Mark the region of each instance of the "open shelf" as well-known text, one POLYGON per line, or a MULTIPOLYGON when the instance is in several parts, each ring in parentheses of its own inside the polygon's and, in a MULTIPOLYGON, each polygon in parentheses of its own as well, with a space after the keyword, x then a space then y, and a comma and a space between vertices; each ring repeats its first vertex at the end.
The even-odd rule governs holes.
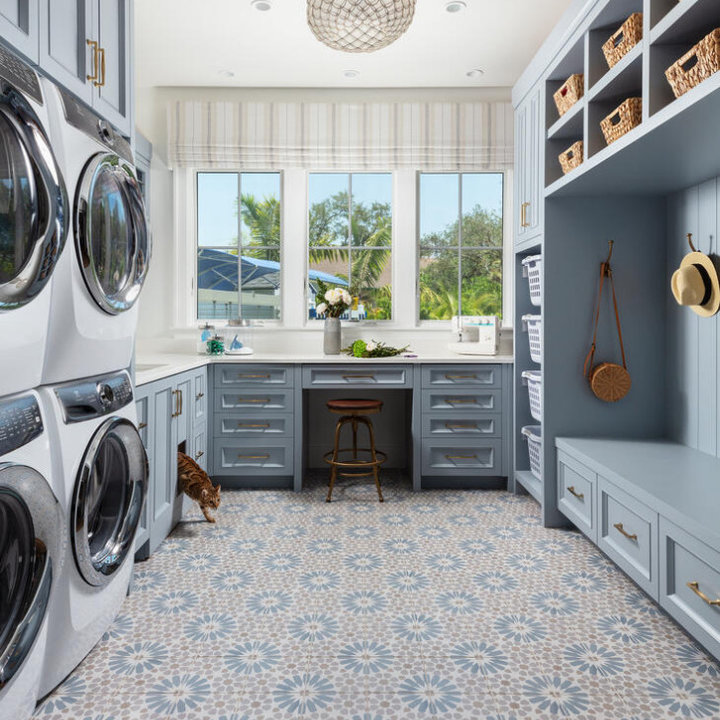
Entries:
POLYGON ((577 102, 561 117, 548 129, 547 136, 549 140, 555 139, 582 138, 584 117, 583 113, 585 106, 585 98, 583 97, 577 102))
POLYGON ((554 95, 564 84, 572 74, 584 74, 584 40, 581 36, 571 47, 550 73, 546 80, 546 129, 550 130, 556 126, 562 127, 568 119, 569 113, 578 112, 577 107, 582 102, 582 98, 578 103, 561 117, 555 104, 554 95))
POLYGON ((588 93, 587 102, 601 101, 623 97, 629 97, 634 94, 641 95, 642 85, 642 71, 643 47, 641 43, 632 49, 626 56, 604 75, 602 79, 595 84, 588 93))
POLYGON ((715 28, 720 27, 720 9, 717 0, 682 0, 671 3, 675 6, 651 29, 650 38, 650 43, 675 44, 687 44, 689 48, 696 43, 715 28))
POLYGON ((515 472, 515 479, 534 499, 540 503, 542 503, 543 490, 543 483, 534 476, 530 470, 519 470, 515 472))
MULTIPOLYGON (((564 139, 555 139, 551 140, 546 143, 545 163, 545 186, 551 185, 560 178, 572 176, 579 168, 573 169, 568 175, 564 175, 558 156, 562 153, 566 151, 576 142, 583 139, 582 129, 574 135, 564 139)), ((584 157, 586 151, 584 150, 584 157)))

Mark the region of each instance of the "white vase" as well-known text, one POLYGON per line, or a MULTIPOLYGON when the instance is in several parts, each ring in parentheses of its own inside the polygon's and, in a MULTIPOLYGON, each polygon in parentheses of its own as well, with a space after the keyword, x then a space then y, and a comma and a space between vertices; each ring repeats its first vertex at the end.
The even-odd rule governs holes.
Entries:
POLYGON ((329 317, 325 319, 324 324, 323 350, 325 355, 338 355, 341 351, 341 319, 329 317))

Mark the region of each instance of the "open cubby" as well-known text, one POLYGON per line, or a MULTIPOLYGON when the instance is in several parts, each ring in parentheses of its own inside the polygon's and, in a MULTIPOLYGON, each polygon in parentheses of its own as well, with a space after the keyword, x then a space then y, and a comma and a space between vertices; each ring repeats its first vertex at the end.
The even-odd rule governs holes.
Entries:
POLYGON ((621 96, 629 97, 635 95, 640 97, 642 85, 642 45, 636 45, 625 57, 603 76, 601 80, 594 85, 588 95, 588 101, 603 101, 608 98, 615 98, 621 96))
MULTIPOLYGON (((556 139, 549 140, 546 145, 545 164, 545 185, 548 186, 560 178, 565 176, 562 169, 558 156, 563 152, 567 150, 576 142, 583 139, 582 130, 575 135, 568 138, 556 139)), ((572 175, 578 168, 574 168, 568 175, 572 175)))
MULTIPOLYGON (((601 126, 601 121, 611 113, 627 98, 640 96, 641 92, 639 88, 635 91, 625 92, 618 95, 608 96, 588 104, 588 126, 586 146, 586 157, 590 158, 606 148, 609 147, 604 136, 601 126)), ((626 135, 631 135, 635 133, 638 128, 635 128, 626 135)), ((613 145, 623 139, 621 138, 611 145, 613 145)))
POLYGON ((686 0, 650 0, 650 27, 653 28, 669 14, 674 11, 677 11, 679 5, 686 4, 686 0))
POLYGON ((689 47, 695 44, 711 31, 720 26, 720 4, 715 0, 680 0, 672 11, 666 14, 664 18, 651 29, 650 39, 652 43, 673 44, 683 44, 687 43, 689 47))
MULTIPOLYGON (((565 115, 560 116, 554 100, 554 95, 572 74, 584 74, 584 38, 580 37, 571 47, 550 73, 546 81, 546 130, 565 120, 566 116, 575 110, 574 106, 565 115)), ((585 78, 585 90, 587 90, 587 82, 585 78)), ((583 102, 581 98, 577 105, 583 102)))

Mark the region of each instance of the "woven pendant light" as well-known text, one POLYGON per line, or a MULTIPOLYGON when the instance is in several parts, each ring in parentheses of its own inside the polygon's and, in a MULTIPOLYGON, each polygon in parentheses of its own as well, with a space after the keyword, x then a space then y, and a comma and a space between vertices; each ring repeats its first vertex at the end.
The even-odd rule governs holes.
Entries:
POLYGON ((350 53, 373 52, 389 45, 399 38, 409 27, 413 19, 416 0, 307 0, 307 22, 315 37, 330 48, 350 53))

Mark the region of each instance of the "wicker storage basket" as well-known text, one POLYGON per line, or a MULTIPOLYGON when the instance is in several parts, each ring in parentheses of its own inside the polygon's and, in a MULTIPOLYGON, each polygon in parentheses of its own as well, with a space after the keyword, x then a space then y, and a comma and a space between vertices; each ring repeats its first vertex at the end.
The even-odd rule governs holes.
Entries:
POLYGON ((584 74, 573 74, 567 80, 554 94, 554 99, 559 115, 563 116, 577 101, 583 97, 584 91, 584 74))
POLYGON ((560 164, 565 175, 582 164, 584 148, 583 141, 578 141, 569 148, 558 156, 560 164))
POLYGON ((642 13, 633 13, 622 25, 606 42, 602 47, 608 66, 611 68, 616 64, 635 46, 639 43, 643 36, 643 17, 642 13))
POLYGON ((609 145, 640 124, 642 120, 642 98, 634 97, 626 100, 605 118, 601 122, 601 127, 607 143, 609 145))
POLYGON ((720 70, 720 28, 713 31, 697 44, 687 53, 666 70, 665 75, 676 97, 681 96, 720 70))

